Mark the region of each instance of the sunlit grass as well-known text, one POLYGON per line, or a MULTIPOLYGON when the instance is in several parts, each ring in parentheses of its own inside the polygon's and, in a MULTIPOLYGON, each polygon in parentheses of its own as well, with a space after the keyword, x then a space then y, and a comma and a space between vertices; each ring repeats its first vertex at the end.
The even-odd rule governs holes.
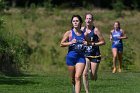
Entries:
MULTIPOLYGON (((13 9, 9 10, 10 14, 11 15, 5 15, 6 23, 7 21, 6 29, 8 29, 14 33, 18 34, 22 37, 28 40, 29 42, 30 47, 34 49, 37 45, 40 45, 42 50, 43 50, 43 57, 38 51, 37 53, 32 55, 30 59, 30 62, 29 67, 30 67, 35 70, 39 70, 35 68, 34 69, 34 65, 39 65, 39 69, 40 71, 42 67, 44 72, 45 68, 49 69, 50 65, 52 65, 53 64, 52 59, 50 55, 52 47, 54 47, 56 51, 56 52, 60 53, 57 56, 57 61, 55 65, 60 67, 60 64, 65 65, 65 56, 67 52, 67 48, 61 48, 59 45, 60 41, 62 37, 65 32, 66 31, 71 29, 71 25, 70 20, 72 15, 74 14, 78 14, 82 16, 84 22, 84 17, 85 13, 90 12, 94 15, 95 21, 95 26, 98 26, 104 37, 106 41, 106 45, 101 47, 101 52, 103 56, 106 56, 109 48, 111 49, 109 38, 110 31, 113 27, 113 25, 114 21, 118 20, 121 22, 121 26, 126 32, 128 36, 128 38, 125 42, 129 42, 131 46, 134 50, 136 54, 135 64, 138 66, 137 68, 139 68, 140 63, 139 62, 139 53, 140 49, 137 47, 140 46, 139 40, 139 36, 138 32, 140 27, 139 17, 140 13, 136 11, 133 12, 129 11, 124 11, 124 16, 120 18, 116 18, 115 16, 115 12, 113 10, 95 9, 89 10, 78 8, 80 9, 55 9, 52 11, 48 11, 42 8, 38 8, 33 11, 30 9, 13 9), (42 38, 38 44, 34 38, 34 37, 36 33, 40 33, 42 38), (28 32, 28 35, 25 33, 28 32), (35 17, 34 15, 30 14, 35 14, 35 17), (19 10, 17 11, 14 10, 19 10)), ((105 65, 106 65, 106 61, 102 61, 101 67, 105 65)))
MULTIPOLYGON (((68 74, 69 73, 55 73, 51 74, 46 73, 38 75, 31 74, 33 75, 26 75, 18 77, 11 77, 1 76, 0 79, 0 92, 3 93, 71 93, 72 89, 72 88, 68 74)), ((140 85, 139 83, 140 81, 139 76, 140 78, 140 73, 138 72, 127 72, 125 71, 121 73, 112 74, 111 71, 105 71, 103 72, 99 72, 98 76, 98 80, 96 82, 90 80, 90 93, 139 93, 140 89, 140 85)), ((82 92, 80 93, 85 93, 83 85, 82 86, 82 92)))

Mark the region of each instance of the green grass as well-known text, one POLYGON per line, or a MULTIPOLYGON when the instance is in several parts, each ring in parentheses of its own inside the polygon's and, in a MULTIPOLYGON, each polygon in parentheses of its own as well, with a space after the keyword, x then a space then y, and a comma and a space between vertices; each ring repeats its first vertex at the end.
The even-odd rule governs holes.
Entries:
MULTIPOLYGON (((70 80, 67 73, 61 73, 54 74, 53 72, 53 74, 35 75, 27 75, 20 77, 11 77, 1 76, 0 79, 0 93, 71 93, 71 89, 72 89, 71 85, 70 80)), ((130 72, 126 71, 121 73, 111 74, 113 73, 107 71, 105 72, 99 72, 97 81, 91 81, 90 79, 90 93, 139 93, 140 89, 140 72, 130 72)), ((82 92, 80 93, 85 93, 82 85, 82 92)))
MULTIPOLYGON (((3 15, 6 22, 6 29, 13 34, 17 34, 25 39, 29 42, 29 46, 33 49, 39 44, 40 51, 33 53, 29 58, 28 68, 26 70, 32 73, 38 73, 34 74, 25 75, 17 77, 11 77, 0 75, 0 93, 71 93, 72 88, 65 64, 65 56, 67 52, 67 48, 61 48, 59 45, 61 39, 65 31, 71 29, 70 19, 73 14, 80 14, 84 19, 84 14, 89 11, 94 15, 95 21, 95 25, 99 27, 104 36, 106 41, 106 45, 101 47, 102 56, 109 57, 106 59, 111 59, 111 56, 107 56, 111 51, 111 44, 109 38, 110 30, 112 29, 114 21, 119 20, 123 29, 127 32, 128 38, 126 41, 134 51, 136 53, 134 61, 134 66, 128 71, 124 71, 121 73, 112 74, 111 71, 107 71, 111 68, 108 65, 110 61, 105 59, 101 62, 99 70, 98 79, 96 82, 90 80, 90 93, 140 93, 140 71, 140 66, 139 59, 140 55, 139 51, 140 41, 139 34, 138 34, 140 27, 140 22, 139 20, 140 12, 134 11, 124 11, 124 17, 120 18, 115 18, 115 12, 111 10, 95 9, 90 10, 80 9, 66 9, 60 10, 62 9, 56 9, 52 11, 47 11, 43 8, 31 9, 21 9, 15 8, 17 9, 10 9, 8 14, 3 15), (41 40, 38 43, 35 38, 36 35, 40 35, 41 40), (130 13, 134 12, 135 15, 130 13), (28 32, 28 34, 25 33, 28 32), (50 55, 53 54, 55 55, 50 55)), ((85 93, 83 85, 82 86, 81 93, 85 93)))
MULTIPOLYGON (((19 77, 14 77, 0 76, 0 93, 71 93, 71 89, 72 89, 69 77, 68 78, 68 73, 64 73, 66 69, 65 62, 65 56, 67 52, 67 48, 61 48, 59 45, 61 39, 65 31, 71 29, 70 19, 73 14, 80 14, 84 19, 84 14, 89 11, 94 14, 95 20, 95 25, 98 26, 106 40, 106 45, 101 47, 101 52, 103 57, 107 57, 107 59, 111 59, 112 56, 107 56, 111 51, 111 44, 109 38, 110 30, 112 29, 114 21, 119 20, 123 29, 127 32, 128 38, 126 41, 134 51, 136 53, 134 61, 134 65, 131 69, 133 72, 125 71, 121 73, 112 74, 112 73, 108 71, 102 72, 105 70, 109 70, 111 67, 108 66, 111 62, 105 59, 101 62, 99 70, 99 76, 97 81, 90 81, 90 93, 139 93, 140 89, 140 72, 135 72, 133 71, 140 70, 140 66, 139 59, 140 55, 139 51, 140 41, 139 34, 138 34, 140 27, 140 22, 139 20, 140 12, 134 11, 135 15, 130 13, 132 11, 125 11, 124 17, 120 18, 115 18, 115 12, 110 10, 96 9, 89 10, 81 9, 63 9, 65 10, 56 9, 53 11, 47 11, 42 8, 38 8, 36 11, 20 9, 10 9, 9 14, 4 14, 4 18, 6 22, 6 29, 12 33, 17 34, 25 39, 28 39, 29 45, 33 50, 37 45, 41 45, 40 46, 41 51, 35 52, 29 57, 29 64, 26 70, 32 73, 39 73, 39 75, 26 75, 19 77), (39 34, 37 33, 41 34, 41 39, 39 43, 35 40, 34 36, 39 34), (54 56, 50 54, 54 52, 54 56), (44 72, 48 72, 47 74, 43 74, 44 72), (28 34, 25 33, 28 32, 28 34), (52 59, 55 58, 55 60, 52 59)), ((82 92, 80 93, 85 93, 82 85, 82 92)), ((125 46, 123 48, 127 50, 125 46)))
MULTIPOLYGON (((57 8, 52 11, 48 11, 43 8, 37 8, 32 11, 32 9, 11 8, 8 12, 8 14, 3 15, 6 22, 6 29, 12 33, 16 33, 17 34, 23 38, 28 41, 28 45, 33 49, 35 49, 39 44, 40 51, 34 52, 29 58, 30 62, 28 68, 30 70, 36 70, 36 71, 40 70, 45 71, 52 68, 49 67, 54 65, 54 62, 56 66, 60 66, 64 67, 65 63, 65 56, 67 52, 67 48, 63 48, 59 46, 61 38, 66 31, 71 29, 71 25, 70 20, 72 15, 74 14, 78 14, 82 16, 84 22, 84 17, 85 13, 90 12, 94 15, 95 21, 94 21, 95 26, 99 27, 100 30, 105 38, 106 44, 105 46, 101 46, 101 53, 103 57, 108 57, 111 61, 112 55, 108 53, 111 53, 111 43, 109 40, 110 30, 113 29, 113 23, 118 19, 121 23, 121 27, 126 31, 128 38, 127 40, 123 40, 130 44, 129 48, 132 48, 136 55, 135 56, 134 61, 135 69, 133 70, 140 69, 139 57, 140 53, 139 52, 140 50, 139 45, 140 47, 139 38, 139 34, 137 34, 140 28, 140 21, 136 19, 139 19, 140 13, 137 11, 124 11, 124 16, 119 18, 115 18, 115 13, 113 10, 97 9, 87 10, 83 8, 84 9, 72 9, 74 10, 68 9, 61 9, 57 8), (34 37, 39 34, 41 39, 38 43, 34 37), (56 55, 57 55, 57 60, 52 60, 53 57, 52 52, 56 55), (133 14, 131 13, 135 13, 135 15, 133 14), (28 34, 25 33, 27 32, 28 34)), ((108 70, 108 64, 107 63, 111 62, 107 60, 103 60, 103 61, 100 67, 103 68, 107 68, 108 70)), ((125 45, 123 50, 127 50, 129 49, 125 49, 126 47, 125 45)), ((123 55, 124 58, 127 55, 123 55)), ((83 23, 83 27, 84 25, 86 23, 83 23)), ((130 60, 129 58, 128 56, 128 60, 130 60)), ((131 53, 126 53, 129 54, 131 53)))

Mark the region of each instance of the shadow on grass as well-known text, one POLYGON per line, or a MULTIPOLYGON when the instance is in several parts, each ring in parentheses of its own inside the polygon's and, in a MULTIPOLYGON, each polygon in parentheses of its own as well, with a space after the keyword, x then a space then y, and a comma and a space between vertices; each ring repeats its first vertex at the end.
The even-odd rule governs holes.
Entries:
POLYGON ((39 84, 39 82, 33 80, 35 79, 32 79, 38 75, 34 75, 24 74, 24 75, 16 77, 0 76, 0 85, 4 84, 11 85, 20 85, 33 84, 39 84))

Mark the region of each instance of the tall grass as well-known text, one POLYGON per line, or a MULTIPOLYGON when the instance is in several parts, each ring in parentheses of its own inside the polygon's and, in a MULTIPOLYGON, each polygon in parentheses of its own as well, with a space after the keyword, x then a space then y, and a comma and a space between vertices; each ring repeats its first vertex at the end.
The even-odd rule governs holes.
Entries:
POLYGON ((132 15, 130 11, 124 11, 124 17, 118 18, 115 17, 115 12, 110 10, 92 9, 93 10, 79 9, 73 9, 75 10, 67 9, 62 10, 60 9, 53 9, 53 11, 47 10, 43 8, 35 8, 33 5, 31 8, 27 9, 18 9, 18 12, 13 9, 9 10, 8 16, 6 13, 3 17, 7 19, 6 29, 7 29, 12 32, 17 34, 21 37, 25 39, 27 41, 29 46, 33 51, 31 55, 29 58, 28 70, 38 72, 43 71, 41 72, 47 71, 54 70, 54 72, 56 67, 59 71, 63 71, 66 69, 65 62, 65 56, 67 52, 67 48, 61 48, 59 45, 61 39, 65 31, 69 30, 71 29, 71 25, 70 21, 71 17, 73 14, 77 14, 81 15, 83 19, 86 12, 90 12, 94 14, 95 18, 95 25, 98 26, 102 33, 105 38, 107 44, 105 46, 101 46, 101 51, 103 58, 103 59, 100 66, 101 71, 103 69, 110 70, 112 57, 111 52, 111 43, 109 42, 109 38, 110 30, 112 29, 114 21, 119 20, 123 29, 127 31, 126 32, 129 38, 125 40, 126 46, 124 53, 124 58, 128 60, 128 62, 123 64, 125 64, 125 66, 130 65, 129 62, 133 61, 133 66, 129 66, 131 70, 138 70, 140 66, 139 59, 139 50, 138 46, 140 46, 139 39, 138 30, 139 32, 140 23, 137 19, 139 18, 140 13, 135 11, 135 15, 132 15), (128 50, 132 50, 136 54, 134 55, 128 50), (130 59, 132 56, 132 60, 130 59))
POLYGON ((15 75, 20 74, 22 68, 26 67, 28 65, 26 64, 28 59, 27 55, 28 56, 30 55, 29 50, 30 49, 28 45, 24 39, 23 39, 19 36, 13 32, 13 27, 11 27, 11 31, 7 30, 6 25, 6 20, 5 22, 4 18, 0 17, 0 43, 1 41, 0 50, 0 71, 4 73, 4 74, 11 75, 15 75))

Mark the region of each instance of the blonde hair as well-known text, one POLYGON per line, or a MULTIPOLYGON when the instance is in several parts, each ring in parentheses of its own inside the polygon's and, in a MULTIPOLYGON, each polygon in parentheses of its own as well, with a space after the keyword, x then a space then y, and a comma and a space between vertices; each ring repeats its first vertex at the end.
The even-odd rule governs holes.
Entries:
POLYGON ((94 20, 93 16, 94 15, 90 13, 86 13, 85 15, 85 19, 87 15, 91 15, 92 19, 93 20, 94 20))

